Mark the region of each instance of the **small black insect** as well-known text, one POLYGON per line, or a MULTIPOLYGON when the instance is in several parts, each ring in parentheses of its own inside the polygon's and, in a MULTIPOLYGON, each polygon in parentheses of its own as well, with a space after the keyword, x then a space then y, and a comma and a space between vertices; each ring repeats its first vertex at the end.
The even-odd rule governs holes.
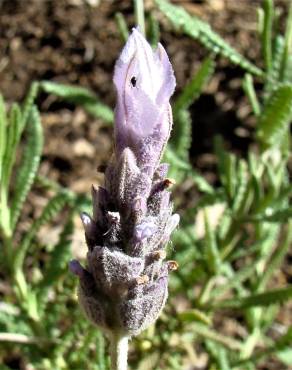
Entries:
POLYGON ((133 87, 135 87, 137 82, 137 80, 135 76, 133 76, 130 81, 133 87))

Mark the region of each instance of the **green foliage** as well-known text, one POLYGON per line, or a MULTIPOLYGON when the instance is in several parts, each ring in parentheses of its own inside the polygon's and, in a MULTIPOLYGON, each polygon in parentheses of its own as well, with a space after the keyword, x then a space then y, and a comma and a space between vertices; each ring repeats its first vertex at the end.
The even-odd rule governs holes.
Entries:
POLYGON ((115 18, 117 26, 119 30, 121 37, 124 42, 128 39, 129 33, 127 24, 125 19, 122 13, 119 12, 115 14, 115 18))
POLYGON ((112 109, 107 106, 99 101, 95 94, 85 88, 77 86, 73 86, 61 84, 49 81, 42 81, 40 86, 44 91, 48 93, 56 96, 64 100, 77 105, 81 106, 83 109, 94 117, 102 119, 106 124, 112 124, 113 120, 113 113, 112 109))
POLYGON ((22 206, 33 183, 39 166, 43 144, 43 136, 42 127, 37 109, 33 105, 29 118, 28 116, 27 139, 27 143, 25 147, 21 163, 17 171, 17 176, 15 180, 14 194, 11 206, 11 223, 12 229, 14 229, 20 214, 22 206))
POLYGON ((229 308, 244 309, 252 307, 261 306, 265 307, 269 305, 282 303, 292 298, 292 287, 288 287, 283 289, 271 290, 268 292, 257 294, 252 295, 245 297, 229 300, 225 300, 216 304, 216 308, 229 308))
POLYGON ((263 25, 261 34, 262 42, 262 46, 263 58, 265 63, 265 67, 268 72, 272 67, 272 37, 274 9, 273 6, 273 0, 264 0, 263 3, 263 25))
POLYGON ((199 97, 210 78, 214 72, 215 66, 214 60, 212 56, 210 56, 204 59, 200 67, 192 79, 186 85, 180 95, 177 97, 173 106, 173 111, 174 117, 181 110, 185 110, 189 108, 192 103, 199 97))
POLYGON ((192 128, 192 121, 189 109, 191 105, 199 98, 214 71, 215 65, 213 58, 210 56, 203 61, 197 72, 190 81, 184 88, 180 94, 176 99, 173 106, 173 119, 174 123, 170 141, 165 155, 165 159, 170 165, 170 171, 169 176, 174 178, 178 181, 181 181, 186 175, 191 173, 192 178, 202 192, 212 192, 207 182, 195 171, 188 165, 189 159, 189 150, 191 146, 192 128))
POLYGON ((220 54, 229 59, 232 63, 237 64, 247 71, 255 75, 262 76, 263 72, 239 53, 226 42, 216 33, 212 29, 209 24, 203 21, 197 17, 188 13, 181 7, 170 4, 167 0, 156 0, 155 1, 159 8, 176 28, 183 31, 187 35, 200 41, 207 49, 216 54, 220 54))
MULTIPOLYGON (((278 325, 279 310, 292 300, 292 289, 290 283, 279 286, 276 278, 291 246, 292 236, 291 185, 289 181, 288 161, 290 153, 289 139, 292 110, 291 8, 287 19, 285 35, 281 35, 275 25, 277 11, 272 0, 264 0, 260 15, 259 34, 263 58, 261 70, 240 54, 210 28, 207 23, 189 14, 182 8, 164 0, 155 0, 158 7, 174 27, 202 44, 210 55, 203 60, 196 73, 182 89, 173 103, 174 124, 171 141, 166 150, 164 160, 170 164, 169 177, 173 177, 178 184, 174 194, 174 201, 181 216, 180 225, 169 244, 169 257, 178 261, 179 269, 170 275, 170 296, 166 307, 156 325, 131 342, 132 350, 130 364, 132 369, 184 369, 187 359, 196 358, 195 346, 207 353, 209 370, 255 370, 272 355, 277 356, 283 368, 290 365, 292 329, 281 326, 282 336, 270 335, 278 325), (203 174, 196 170, 189 157, 192 129, 196 130, 196 121, 192 105, 201 95, 215 70, 214 54, 222 55, 247 71, 241 82, 256 121, 255 135, 252 144, 243 156, 230 152, 221 137, 215 138, 214 149, 217 167, 214 181, 209 183, 203 174), (191 194, 185 195, 179 189, 187 189, 191 194), (232 323, 230 331, 225 322, 232 323)), ((1 333, 15 335, 14 342, 6 342, 0 350, 0 361, 5 358, 7 349, 20 354, 27 366, 40 370, 69 369, 110 370, 106 337, 82 317, 76 299, 76 281, 67 271, 67 265, 72 253, 71 246, 76 234, 74 216, 82 210, 90 211, 91 203, 86 195, 78 195, 47 178, 37 173, 43 146, 43 134, 39 114, 34 102, 40 88, 47 93, 80 107, 106 124, 112 124, 114 118, 112 109, 101 103, 93 93, 83 87, 64 85, 48 81, 32 84, 23 106, 15 103, 8 110, 0 96, 0 266, 6 281, 1 292, 5 299, 0 306, 0 341, 5 341, 1 333), (26 200, 35 180, 40 190, 50 194, 49 200, 33 222, 27 223, 26 200), (53 224, 60 228, 55 242, 41 242, 38 237, 42 227, 53 224), (25 340, 27 344, 20 343, 19 338, 25 340)), ((153 46, 159 41, 159 18, 151 8, 146 17, 146 32, 153 46)), ((124 15, 117 13, 116 19, 122 38, 127 39, 128 29, 124 15)), ((137 21, 144 27, 143 3, 135 0, 137 21)))
POLYGON ((283 148, 285 138, 289 135, 289 126, 291 122, 292 118, 292 107, 291 103, 292 97, 292 85, 282 85, 275 90, 272 94, 270 98, 267 102, 262 114, 260 118, 259 118, 257 135, 264 145, 271 147, 276 147, 283 148))
MULTIPOLYGON (((18 226, 17 222, 22 213, 25 214, 24 208, 27 197, 36 177, 43 149, 43 132, 38 110, 34 103, 38 90, 39 85, 34 82, 22 107, 14 103, 7 114, 2 96, 0 100, 0 129, 3 134, 1 138, 0 184, 1 188, 0 195, 0 257, 1 270, 12 288, 7 294, 0 308, 0 334, 0 341, 15 342, 13 346, 26 345, 24 353, 37 368, 50 369, 54 362, 53 355, 50 361, 44 357, 45 347, 57 346, 58 341, 55 334, 51 334, 52 327, 47 327, 47 311, 50 304, 50 294, 57 294, 57 286, 60 287, 60 279, 67 269, 67 264, 71 254, 70 247, 73 230, 72 224, 73 210, 80 201, 75 195, 56 186, 57 194, 50 199, 40 215, 24 233, 18 226), (58 242, 50 259, 51 264, 42 271, 41 279, 36 283, 31 281, 31 268, 27 271, 27 260, 35 259, 35 255, 39 255, 39 251, 35 249, 36 237, 41 226, 49 224, 63 210, 65 205, 69 206, 72 210, 58 242)), ((62 312, 57 312, 53 320, 61 320, 62 312)), ((0 359, 4 355, 0 349, 0 359)), ((57 364, 55 368, 60 368, 57 364)))
POLYGON ((56 195, 51 199, 47 203, 41 214, 33 223, 28 231, 27 231, 25 236, 19 246, 15 258, 15 269, 19 269, 23 262, 26 253, 33 239, 38 231, 42 225, 49 223, 53 218, 57 216, 67 203, 68 204, 72 199, 70 193, 63 191, 56 195))

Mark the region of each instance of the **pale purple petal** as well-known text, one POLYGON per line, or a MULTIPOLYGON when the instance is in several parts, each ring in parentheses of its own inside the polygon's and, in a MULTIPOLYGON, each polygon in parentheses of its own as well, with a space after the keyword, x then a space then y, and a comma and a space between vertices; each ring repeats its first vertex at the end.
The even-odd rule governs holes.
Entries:
MULTIPOLYGON (((117 104, 115 112, 115 123, 116 149, 118 156, 125 147, 129 146, 137 156, 138 165, 145 166, 146 161, 155 169, 164 147, 168 139, 172 123, 169 99, 173 93, 175 85, 174 73, 164 48, 159 44, 158 49, 154 52, 149 44, 143 36, 136 28, 132 32, 115 66, 114 81, 117 92, 117 104)), ((153 174, 154 170, 150 172, 153 174)))

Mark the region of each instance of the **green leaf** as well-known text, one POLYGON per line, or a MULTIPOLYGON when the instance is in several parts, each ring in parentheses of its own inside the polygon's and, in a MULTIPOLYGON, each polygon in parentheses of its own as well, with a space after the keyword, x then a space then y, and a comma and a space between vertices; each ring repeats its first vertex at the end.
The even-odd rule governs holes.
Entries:
POLYGON ((148 33, 147 31, 148 38, 152 46, 152 47, 156 48, 160 39, 160 34, 159 23, 157 19, 153 13, 151 12, 149 15, 149 20, 148 25, 149 23, 148 33))
POLYGON ((272 94, 266 105, 262 114, 259 119, 257 135, 259 139, 265 146, 270 147, 272 146, 281 147, 285 138, 285 137, 289 135, 289 126, 292 119, 292 85, 282 85, 275 90, 272 94))
POLYGON ((287 19, 286 26, 284 41, 284 48, 283 52, 281 65, 280 76, 281 81, 284 81, 286 76, 287 70, 289 66, 289 60, 291 55, 292 49, 292 4, 290 1, 289 11, 287 19))
POLYGON ((245 203, 248 198, 247 194, 248 178, 247 165, 245 161, 241 159, 238 161, 237 170, 237 178, 234 195, 233 201, 232 208, 233 213, 241 213, 244 207, 245 203))
POLYGON ((133 1, 134 5, 135 21, 135 22, 138 26, 141 33, 145 36, 145 25, 144 6, 144 0, 135 0, 133 1))
POLYGON ((17 104, 13 104, 9 116, 9 124, 7 132, 7 142, 5 154, 3 162, 3 178, 2 180, 5 188, 8 192, 8 186, 11 173, 15 160, 17 147, 20 140, 20 131, 19 127, 22 122, 22 117, 20 109, 17 104))
POLYGON ((3 164, 4 154, 5 156, 6 143, 6 139, 7 121, 6 112, 4 100, 1 94, 0 97, 0 179, 2 179, 3 164))
MULTIPOLYGON (((216 331, 209 328, 202 324, 197 323, 191 326, 191 327, 195 333, 204 338, 207 339, 211 340, 217 343, 221 344, 227 348, 232 350, 235 351, 240 351, 242 346, 240 342, 228 336, 224 335, 221 334, 216 331)), ((187 325, 191 325, 188 322, 187 325)))
POLYGON ((180 311, 177 315, 179 320, 180 320, 184 322, 192 322, 197 321, 207 325, 211 325, 211 320, 203 311, 196 309, 191 309, 181 312, 180 311))
POLYGON ((119 12, 115 13, 115 20, 119 31, 122 39, 125 43, 126 42, 129 36, 129 33, 127 23, 123 14, 119 12))
POLYGON ((99 101, 95 94, 87 89, 82 87, 60 84, 55 82, 47 81, 41 81, 41 88, 46 92, 57 96, 65 100, 74 104, 79 105, 87 112, 93 116, 101 119, 107 123, 112 124, 114 119, 114 115, 112 109, 107 106, 99 101))
POLYGON ((218 170, 222 184, 226 193, 227 199, 231 202, 235 195, 235 191, 237 183, 237 159, 234 154, 226 152, 224 148, 223 142, 221 137, 218 135, 215 139, 215 152, 218 159, 218 170))
POLYGON ((71 249, 73 229, 73 222, 71 216, 68 221, 65 225, 62 231, 58 243, 54 247, 49 260, 43 272, 43 279, 37 287, 38 293, 38 301, 46 301, 48 297, 48 290, 53 284, 58 282, 61 276, 64 272, 68 270, 68 263, 70 259, 71 255, 71 249))
POLYGON ((189 149, 191 145, 192 129, 192 123, 190 113, 186 110, 180 110, 176 115, 174 128, 173 133, 171 137, 170 144, 173 150, 175 155, 179 158, 188 162, 189 158, 189 149))
POLYGON ((254 87, 252 75, 247 73, 248 74, 245 74, 242 86, 243 86, 244 91, 249 100, 255 116, 259 116, 261 112, 261 107, 257 97, 257 95, 254 87))
POLYGON ((39 83, 37 82, 33 82, 30 87, 29 91, 27 95, 24 103, 21 110, 22 110, 22 124, 18 126, 19 128, 18 135, 21 136, 22 132, 24 129, 30 116, 33 105, 39 90, 39 83))
POLYGON ((209 195, 214 194, 215 191, 212 186, 208 183, 206 179, 195 170, 191 170, 191 171, 189 174, 189 178, 191 178, 193 180, 197 187, 199 191, 201 191, 202 193, 211 194, 209 195))
POLYGON ((211 358, 213 358, 220 370, 232 370, 229 363, 228 356, 226 349, 219 344, 210 340, 206 340, 206 346, 211 358))
POLYGON ((274 353, 277 353, 286 350, 291 349, 292 337, 292 327, 289 327, 286 333, 278 339, 276 340, 274 344, 268 347, 258 351, 250 357, 239 361, 233 364, 234 368, 242 368, 242 364, 246 366, 249 362, 255 364, 260 360, 274 353))
POLYGON ((292 286, 289 285, 285 288, 271 290, 267 292, 257 294, 253 294, 249 296, 240 298, 232 299, 227 299, 223 301, 218 302, 212 305, 212 309, 232 308, 233 309, 245 309, 253 307, 273 305, 274 304, 280 304, 287 301, 292 298, 292 286))
POLYGON ((284 239, 278 246, 277 248, 266 265, 266 268, 263 274, 259 280, 258 286, 257 289, 259 291, 263 290, 266 285, 277 270, 281 264, 285 256, 288 252, 291 246, 292 238, 292 222, 288 223, 288 229, 284 239))
POLYGON ((285 348, 285 349, 278 351, 276 354, 278 358, 279 359, 285 364, 288 366, 290 366, 292 363, 292 349, 290 348, 285 348))
POLYGON ((266 70, 269 71, 272 67, 272 37, 273 19, 274 13, 273 0, 264 0, 263 3, 263 28, 261 36, 262 49, 265 65, 266 70))
POLYGON ((286 208, 274 211, 273 213, 266 215, 261 215, 249 218, 253 221, 264 222, 266 222, 276 223, 280 222, 284 223, 288 221, 291 217, 292 219, 292 207, 288 207, 286 208))
POLYGON ((218 250, 218 247, 216 239, 215 232, 211 227, 209 219, 209 217, 206 210, 204 210, 204 215, 205 235, 204 240, 207 265, 210 269, 210 272, 215 275, 220 271, 220 267, 221 263, 220 254, 218 250))
POLYGON ((170 164, 170 166, 176 167, 178 169, 186 171, 190 169, 191 167, 189 163, 182 159, 176 154, 175 150, 173 150, 171 145, 168 145, 166 150, 164 154, 164 159, 162 160, 170 164))
POLYGON ((232 63, 237 64, 249 72, 256 75, 261 76, 263 75, 263 71, 257 67, 239 53, 233 48, 220 36, 211 29, 210 25, 197 17, 188 13, 181 7, 170 4, 168 1, 162 0, 155 0, 155 1, 159 8, 171 22, 174 26, 193 38, 199 40, 207 49, 216 54, 220 54, 229 59, 232 63))
POLYGON ((208 299, 212 300, 216 298, 217 297, 219 297, 229 290, 230 290, 239 286, 248 279, 255 274, 256 270, 256 264, 259 260, 260 259, 256 260, 252 263, 248 265, 243 267, 239 270, 235 272, 233 276, 232 276, 223 284, 216 287, 216 289, 212 290, 210 294, 210 298, 208 299))
POLYGON ((30 245, 30 244, 41 226, 45 224, 50 222, 63 208, 67 204, 69 204, 72 200, 72 194, 66 191, 64 191, 59 193, 49 200, 47 204, 43 210, 41 215, 34 221, 30 228, 27 232, 22 242, 18 247, 17 252, 15 258, 15 264, 14 262, 15 269, 19 269, 22 265, 26 254, 30 245))
POLYGON ((277 35, 277 37, 275 38, 272 63, 272 67, 266 79, 265 78, 264 91, 264 101, 266 102, 267 100, 270 96, 273 91, 279 86, 281 70, 281 66, 282 56, 284 52, 284 39, 281 35, 277 35))
MULTIPOLYGON (((183 109, 188 109, 193 102, 199 97, 211 76, 214 72, 215 64, 213 57, 209 56, 210 57, 205 58, 201 65, 199 69, 191 80, 191 81, 186 84, 183 90, 177 98, 174 104, 173 109, 174 118, 175 117, 178 112, 183 109)), ((176 120, 174 119, 176 126, 176 120)))
POLYGON ((20 165, 17 171, 17 175, 15 181, 14 194, 11 207, 11 228, 14 229, 20 214, 22 206, 33 183, 39 166, 43 145, 43 132, 37 107, 33 106, 29 119, 27 130, 27 140, 20 165))

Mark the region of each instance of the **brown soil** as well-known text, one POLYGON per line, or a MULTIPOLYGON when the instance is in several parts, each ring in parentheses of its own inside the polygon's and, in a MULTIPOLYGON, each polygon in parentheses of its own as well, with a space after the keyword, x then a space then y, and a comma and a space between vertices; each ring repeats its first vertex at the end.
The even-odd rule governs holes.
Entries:
MULTIPOLYGON (((8 103, 22 100, 26 94, 29 86, 33 80, 50 80, 89 87, 99 96, 101 101, 113 107, 115 103, 114 87, 111 81, 114 64, 123 44, 115 23, 114 16, 118 10, 125 15, 129 25, 134 25, 133 11, 131 0, 0 0, 0 90, 8 103)), ((45 146, 40 173, 75 191, 83 193, 89 192, 91 184, 100 182, 103 177, 95 172, 99 165, 105 165, 111 154, 112 142, 112 129, 104 126, 102 122, 89 116, 81 109, 42 93, 38 98, 37 103, 40 108, 45 132, 45 146)), ((194 123, 191 156, 192 161, 206 176, 212 182, 216 182, 215 167, 215 160, 212 154, 212 139, 215 134, 222 133, 232 150, 244 155, 250 142, 254 124, 253 120, 249 118, 250 110, 241 88, 242 70, 219 58, 216 72, 202 96, 191 108, 194 123)), ((248 0, 205 0, 197 1, 177 0, 172 2, 183 5, 189 10, 210 22, 213 28, 242 53, 256 63, 260 60, 260 50, 256 32, 256 8, 260 1, 248 0)), ((207 52, 199 43, 184 36, 174 33, 165 19, 158 12, 156 16, 162 19, 161 40, 169 53, 177 79, 177 94, 196 70, 207 52)), ((31 210, 44 203, 44 197, 40 194, 31 194, 30 198, 31 210)), ((152 9, 153 5, 151 0, 146 0, 146 10, 152 9)), ((283 13, 286 1, 277 1, 283 13)), ((283 321, 287 322, 288 312, 283 311, 283 321)), ((261 369, 276 369, 272 363, 261 369)), ((33 211, 30 217, 34 217, 37 211, 33 211)))

